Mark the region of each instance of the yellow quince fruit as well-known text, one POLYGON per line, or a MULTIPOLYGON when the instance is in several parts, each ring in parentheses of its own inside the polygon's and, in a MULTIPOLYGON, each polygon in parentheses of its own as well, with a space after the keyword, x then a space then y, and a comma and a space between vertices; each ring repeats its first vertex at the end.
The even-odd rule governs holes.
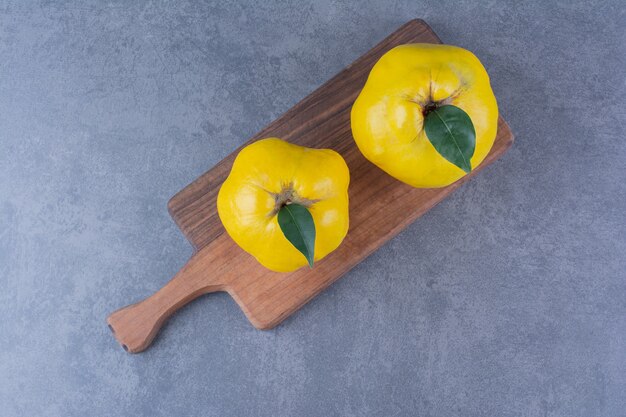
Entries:
POLYGON ((354 104, 351 113, 351 127, 356 144, 366 158, 392 176, 415 187, 426 188, 447 186, 461 178, 481 163, 490 151, 497 133, 498 109, 487 72, 474 54, 459 47, 434 44, 409 44, 396 47, 384 54, 371 71, 364 87, 354 104))
POLYGON ((292 144, 277 138, 267 138, 253 143, 242 149, 235 159, 231 172, 220 188, 217 199, 218 214, 227 232, 240 247, 252 255, 264 266, 278 272, 292 271, 322 258, 337 248, 347 234, 349 223, 348 198, 349 170, 343 158, 333 150, 308 148, 292 144))

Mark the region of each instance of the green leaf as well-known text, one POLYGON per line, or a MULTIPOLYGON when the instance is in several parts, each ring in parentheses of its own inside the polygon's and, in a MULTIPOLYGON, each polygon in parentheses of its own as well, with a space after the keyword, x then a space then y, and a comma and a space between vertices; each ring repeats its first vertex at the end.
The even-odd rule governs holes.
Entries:
POLYGON ((301 205, 292 203, 283 206, 278 213, 278 223, 283 233, 290 243, 304 255, 308 262, 310 267, 313 267, 315 239, 316 235, 315 226, 312 215, 307 208, 301 205))
POLYGON ((451 105, 444 105, 433 110, 428 113, 425 118, 424 123, 425 132, 427 137, 438 152, 447 160, 467 173, 472 169, 470 160, 474 153, 475 149, 476 136, 474 126, 470 118, 467 113, 458 107, 451 105))

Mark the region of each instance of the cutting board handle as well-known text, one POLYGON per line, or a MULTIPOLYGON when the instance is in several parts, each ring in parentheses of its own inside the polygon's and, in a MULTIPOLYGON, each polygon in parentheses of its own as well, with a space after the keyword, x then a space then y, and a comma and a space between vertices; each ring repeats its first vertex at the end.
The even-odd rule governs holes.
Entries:
POLYGON ((141 352, 149 346, 163 324, 173 313, 186 304, 201 295, 212 292, 225 290, 225 285, 219 281, 219 275, 213 280, 206 274, 215 274, 216 271, 212 271, 207 247, 193 255, 184 267, 163 287, 151 296, 144 300, 115 311, 107 318, 107 322, 115 337, 125 350, 132 353, 141 352))

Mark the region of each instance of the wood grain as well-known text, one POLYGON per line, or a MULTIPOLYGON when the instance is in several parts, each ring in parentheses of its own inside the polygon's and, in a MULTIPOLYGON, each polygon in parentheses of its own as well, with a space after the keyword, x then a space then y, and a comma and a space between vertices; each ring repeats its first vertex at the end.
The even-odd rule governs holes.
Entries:
POLYGON ((500 117, 496 141, 486 160, 468 176, 448 187, 439 189, 415 189, 392 178, 366 160, 357 149, 350 131, 350 110, 373 65, 386 51, 400 44, 419 42, 440 43, 439 39, 424 21, 411 20, 257 134, 242 147, 257 139, 274 136, 308 147, 335 149, 344 157, 350 169, 350 229, 346 238, 337 250, 318 262, 313 269, 306 268, 290 273, 278 273, 267 270, 236 245, 225 232, 217 215, 216 198, 220 186, 228 174, 239 148, 172 198, 168 205, 170 214, 197 251, 189 262, 168 284, 148 299, 117 311, 107 319, 119 342, 130 352, 139 352, 149 345, 163 322, 178 308, 202 294, 214 291, 227 291, 236 301, 252 324, 259 329, 268 329, 275 326, 335 281, 477 173, 502 155, 513 143, 513 136, 507 124, 500 117))

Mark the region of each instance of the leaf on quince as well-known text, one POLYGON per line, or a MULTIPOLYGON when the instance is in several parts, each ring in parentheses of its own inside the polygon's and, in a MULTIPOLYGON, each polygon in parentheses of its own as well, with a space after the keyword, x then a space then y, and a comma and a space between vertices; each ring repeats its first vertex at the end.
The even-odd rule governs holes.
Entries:
POLYGON ((444 105, 429 112, 425 118, 424 123, 425 132, 427 137, 439 154, 447 160, 467 173, 472 169, 470 160, 475 151, 476 137, 474 126, 468 114, 458 107, 451 105, 444 105))
POLYGON ((278 223, 283 233, 292 245, 305 256, 311 268, 313 268, 315 240, 316 235, 315 226, 312 215, 305 206, 293 203, 282 206, 278 213, 278 223))

